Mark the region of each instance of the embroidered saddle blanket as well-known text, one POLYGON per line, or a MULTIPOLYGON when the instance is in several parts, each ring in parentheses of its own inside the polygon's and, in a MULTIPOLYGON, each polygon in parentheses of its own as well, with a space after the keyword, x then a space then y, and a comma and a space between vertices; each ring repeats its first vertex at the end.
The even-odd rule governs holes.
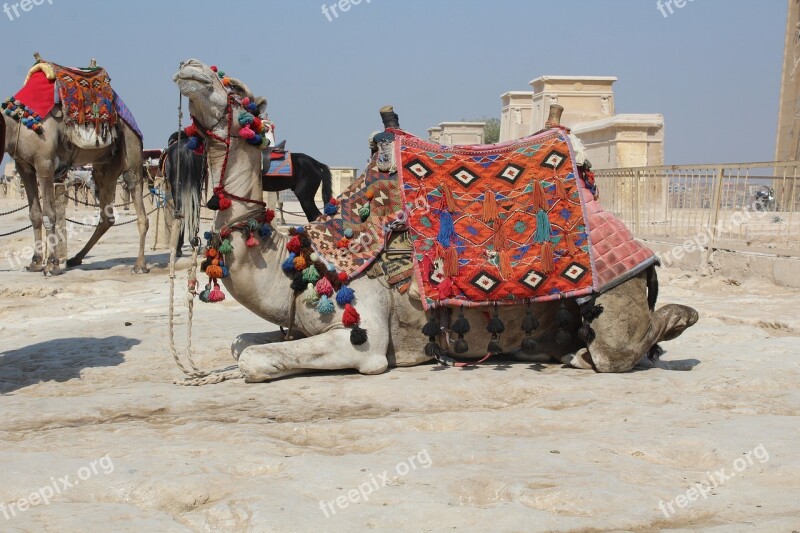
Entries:
POLYGON ((293 164, 290 152, 275 152, 266 150, 262 152, 262 177, 289 177, 293 176, 293 164))
POLYGON ((109 145, 114 139, 116 121, 121 118, 142 139, 142 134, 132 114, 122 100, 111 88, 109 76, 104 68, 90 68, 84 69, 65 67, 53 63, 39 62, 31 68, 21 90, 3 104, 4 111, 34 131, 41 132, 41 124, 56 104, 61 104, 66 123, 71 126, 70 139, 78 146, 92 148, 109 145))
MULTIPOLYGON (((393 232, 408 230, 412 248, 413 275, 419 287, 425 309, 441 306, 468 306, 503 305, 586 296, 607 290, 658 261, 653 253, 636 240, 620 220, 603 210, 578 174, 569 137, 563 130, 553 129, 527 138, 497 145, 449 147, 433 144, 397 130, 394 152, 397 174, 380 171, 375 157, 365 173, 338 198, 338 211, 304 227, 314 249, 327 264, 352 278, 364 272, 383 253, 393 232)), ((398 282, 407 277, 407 270, 398 263, 392 270, 398 282)))

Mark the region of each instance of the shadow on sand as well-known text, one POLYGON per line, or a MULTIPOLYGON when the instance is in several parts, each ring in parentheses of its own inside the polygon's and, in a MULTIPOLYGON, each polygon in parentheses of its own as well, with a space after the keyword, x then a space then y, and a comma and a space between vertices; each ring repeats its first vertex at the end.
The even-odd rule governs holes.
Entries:
POLYGON ((72 338, 56 339, 0 353, 0 393, 5 394, 37 383, 49 381, 63 382, 79 377, 83 369, 95 367, 109 367, 121 364, 124 360, 124 354, 141 341, 116 335, 103 338, 72 338))

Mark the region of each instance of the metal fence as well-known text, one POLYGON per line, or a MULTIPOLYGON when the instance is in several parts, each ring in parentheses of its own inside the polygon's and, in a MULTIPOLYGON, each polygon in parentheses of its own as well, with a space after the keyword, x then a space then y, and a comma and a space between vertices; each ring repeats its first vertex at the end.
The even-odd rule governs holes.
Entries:
POLYGON ((794 256, 800 256, 800 161, 781 163, 756 163, 713 165, 692 165, 609 169, 595 172, 601 202, 605 209, 613 212, 627 224, 637 237, 679 244, 694 241, 704 248, 794 256))

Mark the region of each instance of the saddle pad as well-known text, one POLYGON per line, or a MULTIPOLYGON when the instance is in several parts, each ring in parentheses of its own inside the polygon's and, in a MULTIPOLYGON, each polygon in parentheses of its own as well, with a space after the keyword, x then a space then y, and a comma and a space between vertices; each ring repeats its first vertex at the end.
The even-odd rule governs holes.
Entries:
POLYGON ((262 151, 262 177, 289 177, 293 176, 293 164, 290 152, 284 152, 276 157, 276 153, 272 153, 268 150, 262 151))
POLYGON ((409 212, 408 223, 413 242, 415 271, 426 309, 439 306, 474 306, 542 301, 587 295, 595 289, 581 190, 568 138, 562 130, 554 129, 525 139, 497 145, 475 146, 439 146, 406 134, 397 136, 395 149, 404 202, 409 212))
POLYGON ((114 104, 114 93, 110 84, 110 78, 104 68, 82 69, 69 68, 53 64, 55 71, 58 96, 68 124, 81 125, 93 124, 98 134, 112 129, 116 123, 117 115, 114 104))

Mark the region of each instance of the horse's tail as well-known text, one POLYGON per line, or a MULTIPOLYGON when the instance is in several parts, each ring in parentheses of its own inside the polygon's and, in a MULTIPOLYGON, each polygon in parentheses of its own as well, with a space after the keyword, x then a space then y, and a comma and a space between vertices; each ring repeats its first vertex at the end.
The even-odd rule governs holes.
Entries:
POLYGON ((170 184, 171 194, 176 211, 180 213, 183 219, 183 231, 191 238, 195 236, 199 229, 201 200, 201 192, 204 175, 203 157, 196 154, 186 146, 188 141, 182 140, 171 145, 167 150, 164 172, 170 184))
POLYGON ((320 163, 322 174, 322 196, 323 202, 326 206, 332 197, 332 175, 330 169, 326 164, 320 163))

